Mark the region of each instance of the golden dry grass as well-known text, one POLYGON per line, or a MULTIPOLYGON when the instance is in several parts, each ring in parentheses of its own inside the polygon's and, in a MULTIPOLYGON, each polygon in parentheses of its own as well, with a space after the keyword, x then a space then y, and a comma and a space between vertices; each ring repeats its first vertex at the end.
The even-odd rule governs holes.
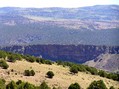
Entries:
POLYGON ((12 80, 17 81, 17 80, 21 80, 29 82, 36 85, 40 85, 41 82, 46 81, 50 87, 56 86, 55 87, 61 86, 62 88, 63 89, 67 89, 70 84, 73 83, 78 82, 83 89, 86 89, 92 81, 97 80, 101 80, 99 79, 103 80, 108 88, 111 86, 113 86, 117 89, 119 88, 119 82, 97 76, 88 74, 81 72, 77 73, 79 74, 74 75, 70 74, 69 69, 68 67, 59 66, 55 64, 51 65, 42 64, 26 62, 27 61, 15 61, 17 62, 13 63, 8 62, 9 66, 10 67, 6 70, 2 69, 0 69, 0 77, 2 78, 6 78, 4 79, 8 82, 12 80), (27 69, 32 69, 36 72, 35 76, 29 76, 31 77, 25 76, 23 74, 24 70, 26 70, 27 69), (46 78, 46 74, 49 70, 53 71, 55 75, 53 78, 53 79, 46 78), (15 71, 11 72, 11 70, 12 69, 15 71), (10 71, 10 74, 8 74, 8 71, 10 71))

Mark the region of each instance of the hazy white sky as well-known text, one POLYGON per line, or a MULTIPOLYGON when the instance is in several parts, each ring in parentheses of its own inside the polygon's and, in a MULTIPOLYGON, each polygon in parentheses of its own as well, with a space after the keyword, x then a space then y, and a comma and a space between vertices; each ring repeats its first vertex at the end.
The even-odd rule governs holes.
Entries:
POLYGON ((79 7, 86 6, 99 5, 103 5, 114 4, 118 4, 119 6, 119 0, 0 0, 0 7, 4 7, 8 6, 13 7, 79 7))

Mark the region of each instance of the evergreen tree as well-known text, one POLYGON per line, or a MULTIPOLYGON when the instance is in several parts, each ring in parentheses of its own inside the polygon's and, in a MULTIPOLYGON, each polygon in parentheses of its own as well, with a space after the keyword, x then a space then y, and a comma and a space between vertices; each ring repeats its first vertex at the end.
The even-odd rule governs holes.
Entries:
POLYGON ((52 71, 48 71, 47 74, 48 78, 53 78, 54 74, 52 71))
POLYGON ((34 70, 31 70, 30 73, 31 76, 34 76, 35 74, 34 70))
POLYGON ((47 82, 42 82, 40 86, 40 89, 50 89, 50 87, 47 87, 49 86, 45 83, 47 82))
POLYGON ((9 66, 6 62, 5 60, 0 60, 0 67, 4 68, 2 69, 7 69, 9 66))
POLYGON ((2 51, 0 51, 0 58, 4 58, 5 59, 7 55, 6 52, 2 51))
POLYGON ((24 89, 35 89, 35 86, 27 82, 26 84, 25 82, 24 89))
POLYGON ((75 66, 70 67, 70 72, 75 73, 73 74, 78 73, 78 67, 74 65, 75 66))
POLYGON ((6 89, 5 80, 1 79, 0 80, 0 89, 6 89))
POLYGON ((6 87, 6 89, 17 89, 17 86, 15 82, 13 81, 11 81, 6 87))
POLYGON ((25 76, 30 76, 30 71, 29 70, 25 70, 24 73, 25 76))
POLYGON ((115 89, 112 85, 109 89, 115 89))
POLYGON ((107 89, 107 88, 103 81, 101 80, 97 81, 93 81, 89 86, 87 89, 107 89))
POLYGON ((68 88, 69 89, 81 89, 80 85, 77 83, 73 83, 75 84, 71 84, 68 88))

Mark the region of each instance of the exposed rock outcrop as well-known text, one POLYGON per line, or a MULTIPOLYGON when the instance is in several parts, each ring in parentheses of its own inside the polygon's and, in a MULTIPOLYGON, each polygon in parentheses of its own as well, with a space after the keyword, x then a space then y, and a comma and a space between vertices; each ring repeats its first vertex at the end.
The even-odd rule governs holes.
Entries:
POLYGON ((76 45, 78 46, 74 45, 29 45, 27 46, 13 46, 5 47, 1 48, 2 50, 9 51, 17 53, 17 52, 23 54, 28 54, 36 56, 39 56, 37 57, 42 56, 44 58, 49 59, 54 61, 58 60, 69 61, 79 63, 84 63, 90 60, 95 59, 96 62, 96 59, 99 55, 108 53, 111 54, 119 54, 119 47, 117 46, 102 46, 86 45, 76 45))
POLYGON ((118 72, 119 74, 119 54, 102 54, 100 55, 96 58, 93 60, 88 61, 84 64, 94 67, 105 70, 112 72, 118 72))

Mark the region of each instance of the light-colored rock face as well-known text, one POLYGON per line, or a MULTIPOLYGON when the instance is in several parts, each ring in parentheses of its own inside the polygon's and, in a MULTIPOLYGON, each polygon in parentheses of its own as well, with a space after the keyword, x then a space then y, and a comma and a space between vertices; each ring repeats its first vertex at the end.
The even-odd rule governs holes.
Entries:
POLYGON ((119 72, 119 54, 103 54, 99 55, 96 59, 90 61, 87 61, 85 64, 87 65, 101 69, 102 69, 112 72, 119 72))

